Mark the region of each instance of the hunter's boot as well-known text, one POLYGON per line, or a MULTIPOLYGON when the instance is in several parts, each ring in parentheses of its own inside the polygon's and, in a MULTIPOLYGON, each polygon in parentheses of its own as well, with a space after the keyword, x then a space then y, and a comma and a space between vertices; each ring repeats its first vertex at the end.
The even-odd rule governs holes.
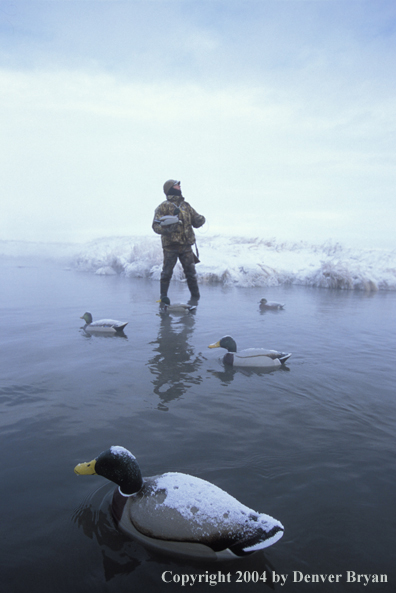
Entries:
POLYGON ((166 297, 167 295, 170 283, 170 280, 161 280, 160 283, 160 297, 166 297))
POLYGON ((198 301, 200 297, 200 295, 196 274, 195 276, 187 278, 187 284, 191 294, 191 300, 198 301))

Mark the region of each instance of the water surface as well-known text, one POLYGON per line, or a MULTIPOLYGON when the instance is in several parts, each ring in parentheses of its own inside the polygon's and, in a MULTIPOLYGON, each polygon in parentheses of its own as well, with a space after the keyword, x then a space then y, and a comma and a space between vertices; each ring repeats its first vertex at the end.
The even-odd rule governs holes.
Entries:
MULTIPOLYGON (((371 293, 298 287, 250 288, 224 288, 217 285, 202 286, 202 298, 194 316, 163 318, 158 313, 158 283, 149 280, 81 273, 43 262, 6 259, 1 264, 1 379, 0 388, 3 524, 1 558, 3 587, 9 593, 130 592, 135 590, 182 591, 180 583, 163 583, 162 575, 226 573, 230 573, 233 581, 216 587, 228 591, 257 591, 268 588, 268 583, 236 583, 237 571, 289 575, 281 591, 307 591, 307 583, 292 583, 293 570, 308 574, 342 574, 339 584, 313 585, 319 591, 388 591, 394 587, 395 491, 394 436, 396 426, 394 325, 396 305, 395 292, 371 293), (201 565, 154 555, 115 530, 108 507, 113 486, 102 477, 77 477, 72 470, 78 462, 90 460, 112 444, 125 446, 137 456, 144 476, 169 471, 183 471, 213 482, 252 508, 273 515, 285 524, 285 536, 262 554, 222 565, 201 565), (226 370, 221 363, 221 351, 206 348, 227 333, 233 336, 240 348, 261 346, 294 352, 285 369, 269 372, 226 370), (89 337, 82 332, 80 316, 89 309, 95 318, 112 317, 129 321, 124 337, 89 337), (387 575, 388 585, 346 583, 346 572, 387 575), (257 303, 262 296, 287 303, 284 311, 261 313, 257 303)), ((174 282, 169 293, 173 301, 187 299, 187 287, 174 282)), ((194 585, 194 590, 214 590, 208 582, 194 585)))

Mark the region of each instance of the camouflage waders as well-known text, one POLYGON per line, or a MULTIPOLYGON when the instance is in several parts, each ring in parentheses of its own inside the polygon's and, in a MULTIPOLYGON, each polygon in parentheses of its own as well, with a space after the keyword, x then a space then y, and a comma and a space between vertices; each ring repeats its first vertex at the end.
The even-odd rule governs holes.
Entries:
POLYGON ((165 247, 163 249, 164 258, 160 286, 160 297, 167 296, 167 294, 174 268, 177 262, 177 259, 179 259, 186 277, 188 287, 193 298, 199 298, 200 294, 199 292, 194 260, 194 255, 190 245, 179 245, 181 246, 165 247))

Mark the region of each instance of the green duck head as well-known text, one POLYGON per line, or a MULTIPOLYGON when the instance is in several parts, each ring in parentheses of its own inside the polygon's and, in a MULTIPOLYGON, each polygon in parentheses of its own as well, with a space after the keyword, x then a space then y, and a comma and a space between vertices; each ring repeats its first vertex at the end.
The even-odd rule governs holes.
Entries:
POLYGON ((118 485, 123 495, 129 495, 139 491, 143 485, 143 480, 139 466, 135 457, 128 450, 123 447, 117 446, 112 446, 93 460, 89 462, 79 464, 74 468, 74 472, 78 475, 100 475, 108 479, 118 485))
POLYGON ((213 344, 209 345, 209 348, 215 348, 219 347, 224 348, 229 352, 237 352, 237 348, 235 340, 230 336, 225 336, 222 338, 217 342, 213 344))
POLYGON ((91 324, 93 320, 92 315, 90 312, 85 312, 83 316, 82 316, 79 318, 85 320, 86 324, 91 324))
POLYGON ((165 296, 163 296, 156 302, 158 302, 162 305, 170 305, 170 301, 169 297, 165 296))

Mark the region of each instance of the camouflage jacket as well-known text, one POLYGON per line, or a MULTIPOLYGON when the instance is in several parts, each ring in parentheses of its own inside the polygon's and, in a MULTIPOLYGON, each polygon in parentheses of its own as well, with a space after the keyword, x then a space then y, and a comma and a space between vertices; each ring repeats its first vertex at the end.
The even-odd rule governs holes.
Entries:
POLYGON ((161 235, 162 247, 170 247, 174 245, 193 245, 195 242, 195 235, 192 227, 197 228, 201 227, 205 222, 205 217, 197 213, 187 201, 181 196, 171 196, 167 196, 167 200, 161 203, 155 211, 152 227, 156 233, 161 235), (163 216, 177 214, 177 207, 179 209, 178 217, 180 222, 163 228, 158 221, 163 216))

